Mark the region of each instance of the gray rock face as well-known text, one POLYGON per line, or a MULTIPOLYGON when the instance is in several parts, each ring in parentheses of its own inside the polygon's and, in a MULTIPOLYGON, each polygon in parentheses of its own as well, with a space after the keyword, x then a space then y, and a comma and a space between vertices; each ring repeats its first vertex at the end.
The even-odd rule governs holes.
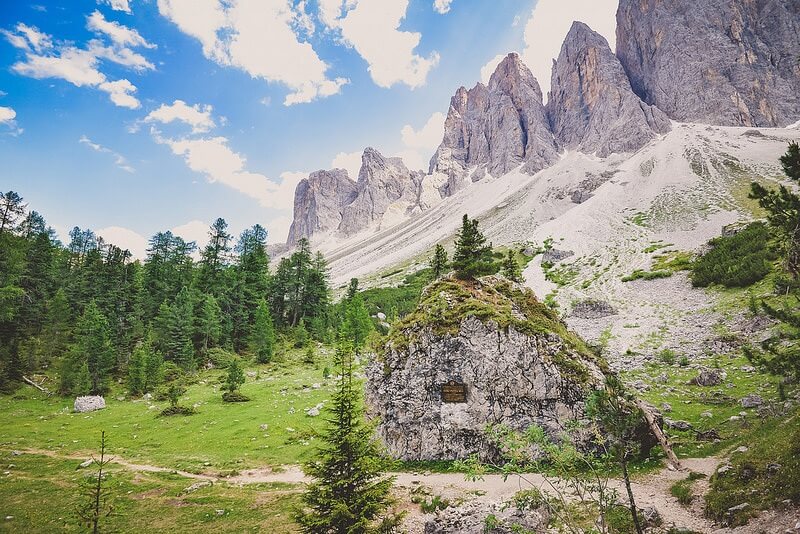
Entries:
POLYGON ((445 123, 444 139, 431 160, 430 171, 444 173, 450 178, 442 191, 447 197, 457 191, 463 180, 473 175, 478 180, 487 172, 494 176, 501 176, 523 163, 523 172, 533 174, 557 161, 558 151, 550 129, 542 101, 542 94, 539 84, 516 53, 511 53, 498 65, 487 86, 479 83, 471 89, 459 88, 452 98, 445 123))
POLYGON ((618 312, 608 302, 592 299, 587 299, 575 303, 570 314, 571 316, 585 319, 597 319, 613 315, 614 315, 618 312))
POLYGON ((358 191, 357 183, 350 179, 344 169, 333 169, 328 171, 322 170, 311 173, 308 178, 302 180, 298 185, 295 191, 294 206, 294 218, 289 233, 287 244, 293 246, 303 237, 307 238, 315 233, 338 229, 342 220, 342 212, 345 206, 349 205, 356 198, 358 191))
POLYGON ((341 222, 339 229, 342 234, 351 235, 365 228, 374 222, 380 221, 393 204, 403 215, 417 205, 421 191, 421 182, 424 175, 420 172, 412 172, 406 167, 401 158, 386 158, 373 148, 366 148, 362 156, 362 165, 359 173, 356 197, 343 209, 341 222))
MULTIPOLYGON (((488 425, 501 424, 522 432, 534 423, 540 426, 554 439, 559 438, 567 421, 584 418, 584 400, 589 392, 603 382, 603 373, 596 364, 556 333, 531 334, 516 322, 504 327, 489 319, 483 322, 473 315, 468 315, 452 326, 452 333, 442 333, 442 320, 437 317, 425 323, 408 326, 395 339, 405 339, 407 344, 389 343, 384 354, 367 368, 367 401, 370 415, 379 417, 378 434, 392 456, 405 460, 428 460, 461 459, 476 454, 485 459, 496 459, 498 451, 485 434, 488 425), (443 386, 454 384, 464 388, 464 402, 448 402, 443 386)), ((532 293, 505 280, 505 289, 497 277, 485 277, 476 282, 478 288, 468 297, 448 283, 430 285, 419 312, 424 315, 440 313, 441 306, 459 310, 463 298, 481 299, 483 294, 501 308, 510 307, 510 315, 525 321, 525 310, 537 305, 532 293), (515 291, 518 297, 531 300, 509 300, 503 297, 505 290, 515 291)))
POLYGON ((546 110, 556 139, 562 148, 578 150, 585 153, 594 153, 603 158, 612 153, 635 152, 657 135, 669 131, 671 127, 669 119, 662 111, 643 102, 632 90, 626 73, 605 39, 581 22, 574 22, 562 46, 559 57, 553 66, 552 85, 546 110))
POLYGON ((74 411, 78 413, 84 413, 99 410, 105 408, 105 399, 101 396, 80 396, 75 399, 74 404, 74 411))
POLYGON ((737 126, 786 126, 800 119, 800 3, 794 0, 621 0, 617 14, 617 54, 629 77, 634 90, 645 102, 655 105, 675 120, 737 126))
POLYGON ((488 503, 468 502, 456 507, 449 507, 443 510, 437 511, 435 517, 427 521, 424 528, 424 534, 511 534, 515 532, 543 532, 547 529, 549 516, 545 508, 519 510, 512 502, 506 503, 488 503), (487 527, 486 520, 491 514, 495 519, 495 525, 492 529, 487 527))

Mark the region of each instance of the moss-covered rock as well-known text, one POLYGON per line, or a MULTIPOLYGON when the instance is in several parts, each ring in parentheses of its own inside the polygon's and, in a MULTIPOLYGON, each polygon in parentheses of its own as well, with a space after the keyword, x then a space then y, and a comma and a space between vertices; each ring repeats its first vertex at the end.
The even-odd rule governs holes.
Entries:
POLYGON ((429 460, 462 458, 477 453, 490 458, 496 453, 484 434, 488 425, 500 423, 520 431, 535 423, 543 427, 556 439, 569 421, 584 418, 584 402, 588 394, 603 383, 606 362, 592 353, 578 336, 570 332, 554 312, 538 301, 531 290, 499 276, 490 276, 471 281, 448 279, 436 281, 425 289, 417 308, 394 327, 383 351, 368 368, 367 399, 371 414, 380 418, 378 432, 393 455, 406 460, 429 460), (441 387, 448 384, 464 394, 463 402, 448 402, 441 387))

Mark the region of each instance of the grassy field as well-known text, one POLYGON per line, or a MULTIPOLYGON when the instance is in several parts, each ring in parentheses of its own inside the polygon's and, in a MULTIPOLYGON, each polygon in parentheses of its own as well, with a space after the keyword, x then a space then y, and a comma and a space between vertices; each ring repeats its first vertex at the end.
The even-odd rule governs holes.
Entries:
POLYGON ((112 452, 132 462, 150 464, 193 472, 225 473, 249 467, 298 463, 307 458, 324 417, 308 417, 304 411, 330 399, 334 379, 323 379, 323 368, 332 366, 329 354, 318 351, 316 364, 301 364, 302 350, 289 354, 283 363, 247 367, 248 377, 241 390, 252 401, 243 403, 226 403, 222 401, 219 380, 225 373, 220 370, 201 371, 180 402, 184 405, 196 406, 197 414, 189 416, 156 417, 168 402, 137 400, 120 400, 124 394, 122 387, 106 397, 107 407, 103 410, 84 414, 72 413, 72 398, 49 397, 27 386, 19 389, 15 396, 0 396, 0 447, 6 449, 42 449, 63 454, 78 452, 87 453, 97 449, 101 430, 106 430, 112 452))

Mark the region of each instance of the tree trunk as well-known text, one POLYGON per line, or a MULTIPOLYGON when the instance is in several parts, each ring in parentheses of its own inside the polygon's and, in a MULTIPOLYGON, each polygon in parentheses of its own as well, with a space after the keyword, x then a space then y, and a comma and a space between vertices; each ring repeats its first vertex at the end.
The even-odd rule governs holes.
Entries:
POLYGON ((676 470, 681 470, 683 469, 679 461, 662 430, 656 422, 650 409, 641 399, 636 399, 637 406, 641 409, 650 428, 652 433, 656 437, 665 453, 668 461, 676 470))
POLYGON ((640 523, 636 505, 630 482, 627 466, 627 451, 623 453, 621 463, 625 485, 629 500, 629 504, 632 517, 637 534, 642 534, 643 532, 640 523))

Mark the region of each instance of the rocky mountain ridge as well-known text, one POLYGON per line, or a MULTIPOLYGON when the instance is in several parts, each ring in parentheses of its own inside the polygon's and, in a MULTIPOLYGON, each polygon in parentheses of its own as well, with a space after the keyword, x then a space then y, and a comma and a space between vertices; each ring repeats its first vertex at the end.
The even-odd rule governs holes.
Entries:
POLYGON ((573 24, 554 63, 549 99, 545 106, 538 82, 515 52, 502 60, 486 85, 478 83, 471 90, 461 86, 451 99, 445 123, 443 139, 432 158, 428 175, 409 171, 398 158, 385 158, 372 149, 365 151, 362 168, 354 189, 352 180, 332 179, 329 171, 319 171, 299 184, 295 198, 295 218, 287 245, 293 245, 299 238, 326 234, 342 240, 369 228, 380 232, 430 208, 488 176, 496 178, 516 170, 529 176, 555 165, 566 152, 575 151, 599 158, 634 153, 671 129, 673 120, 728 126, 785 126, 800 119, 800 4, 789 0, 759 0, 755 1, 711 0, 699 3, 682 0, 622 0, 619 4, 616 55, 605 39, 580 21, 573 24), (322 192, 323 184, 334 190, 322 192))

